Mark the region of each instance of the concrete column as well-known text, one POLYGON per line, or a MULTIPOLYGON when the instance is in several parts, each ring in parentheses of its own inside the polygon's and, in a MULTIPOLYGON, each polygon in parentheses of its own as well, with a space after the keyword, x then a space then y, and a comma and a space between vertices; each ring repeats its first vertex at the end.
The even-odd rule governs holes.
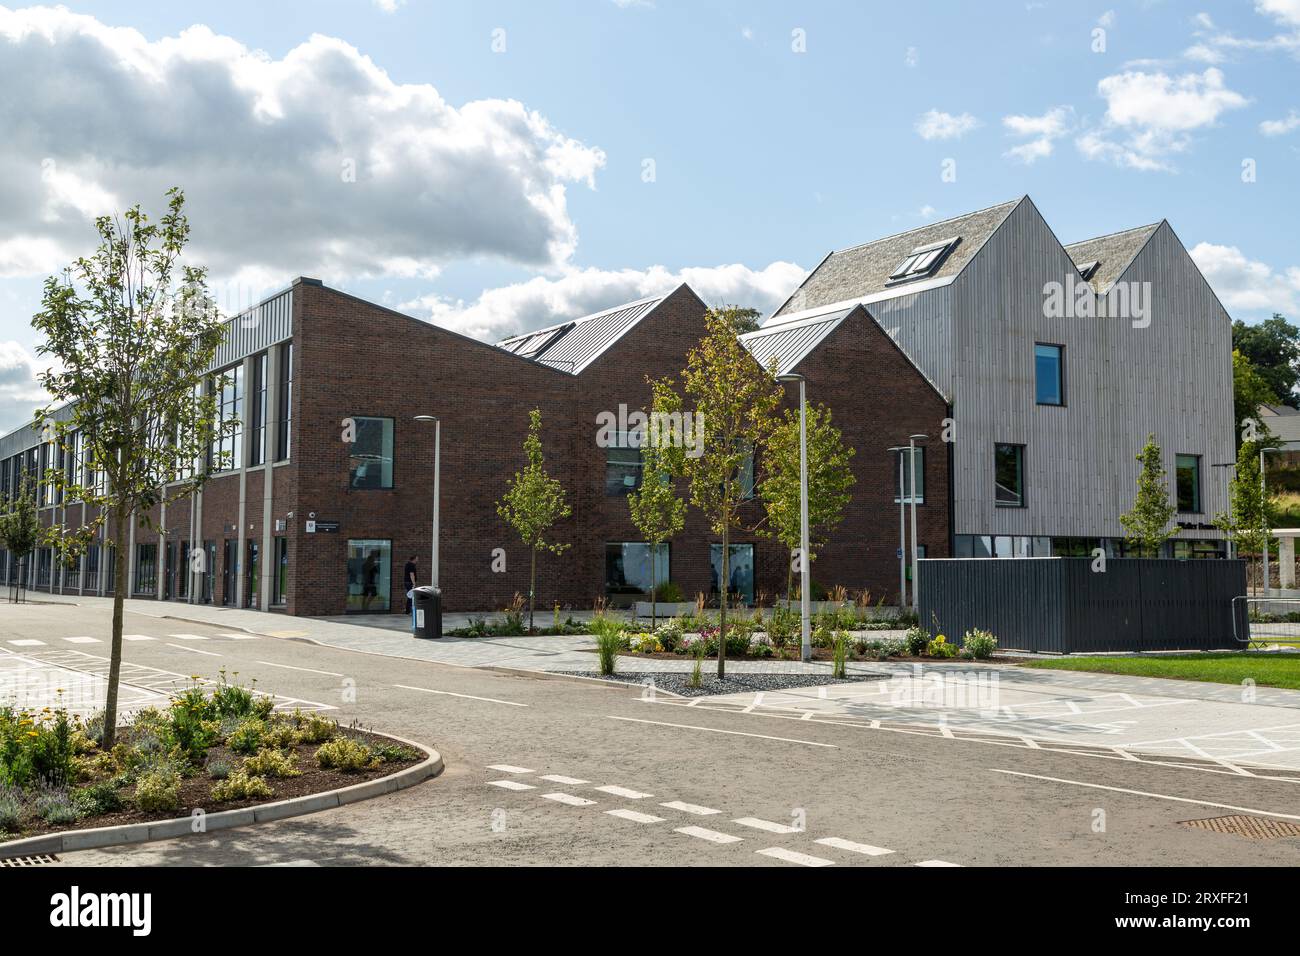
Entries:
POLYGON ((1281 588, 1293 588, 1295 584, 1295 537, 1291 535, 1281 535, 1279 539, 1279 572, 1281 588))
POLYGON ((164 500, 160 505, 159 532, 158 543, 156 547, 156 562, 155 566, 156 574, 155 598, 160 601, 163 599, 166 575, 166 551, 169 540, 167 520, 167 506, 164 500))
POLYGON ((237 525, 234 606, 240 608, 244 606, 245 571, 247 543, 247 469, 252 446, 252 436, 251 432, 252 410, 253 356, 248 356, 242 362, 244 389, 243 399, 240 406, 239 415, 242 426, 241 440, 242 444, 242 458, 239 473, 238 521, 237 525))
POLYGON ((269 610, 272 598, 274 576, 278 570, 275 565, 273 504, 274 472, 273 462, 278 441, 279 425, 274 409, 278 400, 281 350, 286 346, 282 344, 268 348, 266 364, 266 396, 264 404, 264 415, 266 422, 264 438, 265 453, 262 511, 262 529, 259 574, 260 578, 259 599, 259 610, 269 610))

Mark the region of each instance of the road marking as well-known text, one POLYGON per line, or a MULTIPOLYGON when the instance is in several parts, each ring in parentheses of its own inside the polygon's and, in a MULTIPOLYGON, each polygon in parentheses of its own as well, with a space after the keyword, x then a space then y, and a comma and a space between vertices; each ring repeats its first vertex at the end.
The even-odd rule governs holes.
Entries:
POLYGON ((893 853, 893 850, 854 842, 836 837, 830 837, 814 840, 817 844, 871 856, 879 856, 893 853))
POLYGON ((157 639, 150 636, 137 634, 132 634, 128 635, 123 635, 123 641, 152 641, 157 639))
POLYGON ((681 724, 626 717, 607 715, 609 719, 685 729, 691 729, 770 740, 795 743, 831 749, 838 749, 837 745, 798 739, 742 732, 704 726, 681 724))
POLYGON ((260 638, 260 635, 237 633, 219 633, 218 636, 232 640, 256 640, 260 638))
POLYGON ((221 657, 222 655, 218 653, 206 651, 196 648, 175 644, 165 642, 165 645, 176 649, 180 649, 195 653, 202 654, 208 656, 221 657))
POLYGON ((45 646, 45 642, 33 639, 18 639, 16 640, 11 640, 7 643, 17 646, 45 646))
POLYGON ((718 814, 722 811, 698 805, 676 801, 672 801, 659 804, 664 807, 700 816, 718 814))
POLYGON ((497 699, 437 690, 406 685, 395 684, 394 687, 434 694, 501 704, 519 707, 527 707, 527 704, 497 699))
POLYGON ((606 814, 639 823, 654 823, 663 822, 663 818, 632 810, 619 808, 619 809, 605 811, 606 814))
POLYGON ((602 792, 629 799, 641 799, 651 797, 654 795, 614 785, 598 786, 595 789, 602 792))
POLYGON ((955 867, 960 868, 962 865, 936 859, 919 862, 913 865, 920 867, 955 867))
POLYGON ((742 838, 696 826, 688 826, 674 829, 674 832, 680 833, 719 844, 728 844, 742 841, 742 838))
POLYGON ((535 786, 512 780, 499 780, 497 781, 488 781, 489 785, 495 786, 503 789, 519 791, 536 789, 535 786))
POLYGON ((755 851, 758 854, 805 866, 818 867, 834 865, 834 861, 793 851, 778 847, 774 847, 755 851))
MULTIPOLYGON (((540 779, 561 784, 573 786, 584 785, 590 782, 589 781, 557 774, 542 775, 540 779)), ((506 768, 497 768, 501 770, 506 768)))
POLYGON ((575 796, 571 794, 560 792, 543 794, 541 798, 550 800, 570 806, 587 806, 595 804, 596 801, 575 796))
POLYGON ((65 642, 76 644, 82 644, 101 643, 100 639, 87 636, 64 637, 65 642))
POLYGON ((750 817, 734 819, 733 823, 778 834, 787 834, 801 832, 798 827, 777 823, 750 817))
POLYGON ((205 636, 190 634, 169 634, 168 636, 179 640, 194 641, 205 641, 209 639, 205 636))
POLYGON ((258 660, 257 663, 269 666, 282 668, 328 676, 340 677, 345 676, 339 673, 272 662, 258 660))
POLYGON ((532 769, 509 765, 489 765, 487 769, 514 774, 530 774, 534 772, 532 769))
POLYGON ((1294 820, 1300 820, 1300 815, 1288 814, 1271 811, 1218 803, 1175 796, 1092 783, 994 768, 989 768, 992 772, 1027 778, 1073 785, 1082 787, 1136 795, 1177 802, 1230 810, 1242 813, 1294 820))

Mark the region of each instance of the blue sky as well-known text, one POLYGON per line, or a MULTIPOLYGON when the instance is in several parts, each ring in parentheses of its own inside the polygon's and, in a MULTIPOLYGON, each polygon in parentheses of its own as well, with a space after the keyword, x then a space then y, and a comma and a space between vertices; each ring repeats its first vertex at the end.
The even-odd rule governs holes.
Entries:
POLYGON ((9 81, 0 94, 0 220, 10 225, 0 236, 0 430, 15 426, 31 412, 34 338, 27 324, 47 271, 90 247, 92 214, 135 201, 155 206, 169 184, 184 185, 192 203, 195 255, 210 266, 219 299, 234 309, 302 273, 480 337, 494 337, 648 294, 685 277, 708 299, 772 308, 826 252, 1029 193, 1065 243, 1168 217, 1235 317, 1254 320, 1279 310, 1299 319, 1300 0, 1209 2, 758 3, 590 0, 458 3, 385 0, 226 3, 69 2, 64 9, 0 7, 0 68, 9 81))

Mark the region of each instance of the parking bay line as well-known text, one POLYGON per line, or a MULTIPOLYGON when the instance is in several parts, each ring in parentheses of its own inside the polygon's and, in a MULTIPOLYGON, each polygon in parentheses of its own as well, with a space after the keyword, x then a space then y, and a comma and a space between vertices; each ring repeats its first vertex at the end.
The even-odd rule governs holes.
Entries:
POLYGON ((529 705, 522 703, 445 691, 407 685, 395 684, 391 686, 404 689, 434 694, 501 704, 519 707, 528 707, 529 705))
POLYGON ((222 655, 218 653, 202 650, 198 648, 164 642, 166 646, 208 656, 221 657, 222 655))
POLYGON ((663 822, 664 818, 628 809, 619 808, 617 809, 605 811, 605 814, 640 823, 656 823, 663 822))
POLYGON ((720 844, 727 844, 741 842, 742 838, 697 826, 687 826, 673 829, 675 832, 720 844))
POLYGON ((894 850, 854 842, 837 837, 818 838, 814 842, 821 845, 871 856, 878 856, 892 854, 894 850))
POLYGON ((1088 782, 1053 777, 995 768, 989 768, 992 772, 1014 776, 1127 794, 1234 811, 1241 813, 1293 820, 1300 820, 1300 815, 1288 814, 1169 795, 1123 788, 1088 782))
POLYGON ((830 866, 834 865, 834 861, 825 858, 817 857, 778 847, 773 847, 756 851, 757 854, 805 866, 817 867, 830 866))
POLYGON ((268 666, 276 667, 328 676, 340 677, 345 676, 339 673, 273 662, 257 660, 256 663, 268 666))
POLYGON ((684 729, 691 729, 740 736, 801 744, 831 749, 839 749, 837 745, 798 739, 742 732, 738 731, 695 725, 689 725, 610 715, 606 715, 608 719, 684 729))
POLYGON ((800 832, 798 827, 773 822, 751 817, 733 819, 732 823, 777 834, 788 834, 800 832))
POLYGON ((567 805, 580 807, 594 805, 596 801, 579 797, 574 795, 562 792, 554 792, 541 795, 543 799, 547 799, 567 805))

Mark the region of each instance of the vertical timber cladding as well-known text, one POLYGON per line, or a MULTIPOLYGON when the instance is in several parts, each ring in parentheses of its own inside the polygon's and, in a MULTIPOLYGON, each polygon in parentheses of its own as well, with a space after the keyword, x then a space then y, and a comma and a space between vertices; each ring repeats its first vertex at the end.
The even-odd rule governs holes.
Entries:
POLYGON ((1104 571, 1094 570, 1090 558, 1029 558, 1025 559, 923 559, 920 574, 920 614, 922 625, 958 644, 966 631, 977 627, 991 631, 998 639, 999 649, 1051 653, 1131 652, 1162 650, 1208 650, 1234 648, 1232 598, 1245 593, 1245 564, 1237 560, 1109 559, 1104 571))

